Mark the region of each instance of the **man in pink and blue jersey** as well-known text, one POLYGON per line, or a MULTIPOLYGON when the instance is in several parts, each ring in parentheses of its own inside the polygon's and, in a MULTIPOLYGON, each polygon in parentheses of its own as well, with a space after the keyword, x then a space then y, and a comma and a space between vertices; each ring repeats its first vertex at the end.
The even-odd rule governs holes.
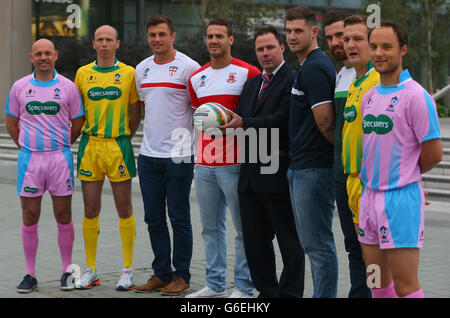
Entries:
POLYGON ((35 72, 15 82, 12 87, 5 107, 7 131, 20 149, 18 160, 17 179, 17 192, 21 199, 23 225, 22 226, 22 238, 26 264, 26 275, 16 291, 20 293, 27 293, 37 288, 35 265, 38 246, 38 225, 41 209, 42 196, 48 189, 52 198, 54 213, 58 229, 58 243, 61 255, 62 265, 61 290, 70 290, 74 287, 69 281, 71 274, 70 268, 74 237, 74 229, 71 217, 71 198, 74 189, 73 162, 72 154, 70 147, 79 135, 84 119, 84 110, 79 93, 74 83, 56 72, 55 65, 58 55, 52 42, 44 38, 34 43, 30 57, 30 61, 34 64, 35 72))
POLYGON ((424 192, 421 186, 421 174, 431 170, 442 158, 442 149, 440 129, 435 104, 432 98, 421 85, 412 79, 410 73, 402 68, 402 59, 407 52, 407 32, 397 22, 383 22, 380 28, 375 29, 370 35, 371 58, 376 69, 380 74, 381 83, 370 90, 364 95, 362 103, 363 129, 363 158, 360 176, 363 184, 359 217, 360 227, 359 236, 366 265, 377 264, 380 268, 381 277, 380 284, 371 290, 374 298, 424 298, 418 279, 419 248, 423 247, 425 202, 424 192))

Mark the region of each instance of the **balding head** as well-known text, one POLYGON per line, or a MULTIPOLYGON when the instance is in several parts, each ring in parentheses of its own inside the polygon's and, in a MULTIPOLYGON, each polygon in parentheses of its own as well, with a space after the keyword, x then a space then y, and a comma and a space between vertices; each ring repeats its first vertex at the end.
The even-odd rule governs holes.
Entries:
POLYGON ((52 76, 55 68, 55 64, 58 57, 58 53, 55 48, 53 43, 47 39, 41 39, 32 44, 32 51, 29 56, 31 63, 33 63, 36 72, 36 76, 38 79, 42 77, 47 78, 52 76))
POLYGON ((38 39, 32 46, 32 53, 37 50, 43 49, 48 50, 56 51, 54 44, 50 40, 46 39, 38 39))
POLYGON ((96 29, 95 33, 94 34, 94 40, 101 34, 109 34, 114 35, 115 39, 118 40, 119 40, 119 34, 117 30, 113 27, 109 25, 103 25, 96 29))

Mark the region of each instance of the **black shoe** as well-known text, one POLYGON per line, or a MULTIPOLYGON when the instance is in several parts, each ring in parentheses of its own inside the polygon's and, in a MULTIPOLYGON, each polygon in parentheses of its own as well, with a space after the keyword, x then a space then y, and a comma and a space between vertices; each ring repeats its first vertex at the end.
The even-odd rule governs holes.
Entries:
POLYGON ((60 284, 61 282, 60 289, 63 291, 69 291, 74 289, 75 287, 75 280, 71 273, 69 272, 65 272, 61 277, 61 279, 60 284))
POLYGON ((37 288, 38 283, 36 279, 30 275, 28 273, 23 279, 19 286, 17 287, 16 291, 19 293, 29 293, 33 291, 33 290, 37 288))

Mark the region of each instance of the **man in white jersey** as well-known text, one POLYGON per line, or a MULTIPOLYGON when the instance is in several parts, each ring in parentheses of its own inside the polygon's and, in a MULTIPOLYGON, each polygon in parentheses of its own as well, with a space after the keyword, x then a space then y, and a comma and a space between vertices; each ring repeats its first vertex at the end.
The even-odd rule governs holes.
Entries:
POLYGON ((331 55, 335 61, 343 63, 344 65, 337 75, 336 85, 334 97, 334 106, 336 122, 335 135, 334 164, 333 163, 334 181, 334 186, 336 198, 336 204, 344 239, 345 249, 348 254, 351 287, 348 296, 350 298, 366 298, 371 297, 370 291, 367 287, 366 282, 365 265, 362 257, 362 253, 358 238, 355 232, 352 217, 352 213, 348 206, 348 198, 346 186, 347 178, 343 171, 342 160, 342 128, 344 124, 344 119, 343 114, 348 94, 349 88, 356 76, 355 69, 350 64, 344 50, 344 19, 352 14, 344 10, 332 9, 324 15, 323 23, 325 36, 327 40, 331 55))
POLYGON ((141 100, 145 104, 144 137, 138 160, 138 172, 145 213, 145 220, 147 224, 154 257, 152 265, 154 274, 146 284, 135 287, 136 292, 151 292, 160 290, 162 295, 179 295, 188 288, 191 276, 189 270, 193 246, 193 239, 190 216, 190 206, 189 199, 194 167, 193 160, 194 151, 193 146, 194 130, 188 90, 188 79, 201 65, 175 49, 173 44, 176 37, 174 25, 170 18, 160 15, 150 17, 147 27, 148 42, 154 55, 141 62, 136 68, 136 84, 141 100), (172 253, 169 233, 166 220, 166 204, 173 231, 173 258, 172 253), (180 146, 179 134, 183 139, 180 146))
MULTIPOLYGON (((230 297, 235 298, 243 298, 252 297, 253 287, 244 249, 238 197, 238 185, 240 166, 237 156, 236 136, 212 136, 202 133, 198 146, 197 154, 197 164, 195 176, 195 187, 199 205, 202 225, 203 229, 202 233, 205 244, 206 260, 206 276, 207 286, 199 291, 187 297, 214 297, 226 295, 226 208, 229 208, 237 234, 235 240, 235 267, 234 276, 235 290, 230 297)), ((232 111, 237 107, 244 84, 246 80, 261 73, 257 68, 231 56, 231 47, 234 41, 232 23, 226 20, 218 18, 209 22, 206 32, 206 44, 210 55, 211 61, 205 65, 192 76, 189 83, 192 108, 196 108, 205 103, 210 102, 218 103, 232 111)))
POLYGON ((71 290, 75 286, 69 282, 72 273, 70 268, 74 238, 74 228, 72 220, 71 201, 74 188, 73 161, 70 146, 78 137, 84 121, 84 108, 78 91, 74 83, 56 72, 55 65, 58 55, 52 42, 46 39, 41 39, 34 43, 29 58, 35 69, 33 73, 15 82, 11 89, 5 109, 7 130, 13 140, 20 148, 17 173, 17 193, 20 197, 22 209, 22 239, 26 265, 26 274, 23 280, 17 288, 18 293, 28 293, 37 288, 35 265, 39 242, 38 231, 38 224, 41 212, 42 195, 48 190, 52 199, 54 215, 57 223, 58 232, 57 241, 61 253, 62 267, 61 290, 71 290))

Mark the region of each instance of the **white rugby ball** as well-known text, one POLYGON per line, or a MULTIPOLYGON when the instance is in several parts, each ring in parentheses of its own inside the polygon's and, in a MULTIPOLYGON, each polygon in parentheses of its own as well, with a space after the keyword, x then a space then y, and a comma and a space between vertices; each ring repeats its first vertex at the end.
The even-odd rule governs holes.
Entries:
POLYGON ((211 103, 206 103, 197 108, 193 115, 194 126, 204 132, 210 134, 217 134, 221 131, 216 127, 219 126, 224 125, 230 122, 232 117, 229 111, 223 106, 217 103, 209 102, 211 103))

